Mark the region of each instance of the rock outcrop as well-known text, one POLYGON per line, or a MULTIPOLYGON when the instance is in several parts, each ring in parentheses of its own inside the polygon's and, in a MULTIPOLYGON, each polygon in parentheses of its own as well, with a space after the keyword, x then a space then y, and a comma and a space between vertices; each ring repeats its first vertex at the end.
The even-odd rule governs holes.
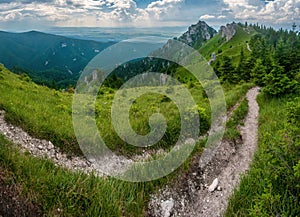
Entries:
POLYGON ((206 22, 202 21, 199 21, 198 23, 189 27, 187 32, 186 32, 181 36, 177 39, 180 41, 187 44, 192 47, 197 48, 201 47, 205 41, 206 41, 212 38, 217 32, 212 27, 208 26, 206 22))
POLYGON ((236 33, 236 30, 237 24, 233 22, 234 23, 228 24, 225 26, 221 26, 219 31, 220 35, 221 33, 223 38, 226 37, 226 40, 227 42, 233 38, 236 33))

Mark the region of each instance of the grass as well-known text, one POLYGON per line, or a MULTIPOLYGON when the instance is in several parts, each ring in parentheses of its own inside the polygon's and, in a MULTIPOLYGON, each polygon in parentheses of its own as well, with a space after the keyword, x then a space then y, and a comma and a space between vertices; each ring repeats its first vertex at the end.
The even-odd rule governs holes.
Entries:
POLYGON ((37 85, 31 81, 27 76, 18 76, 10 72, 2 66, 0 68, 0 90, 1 94, 0 103, 0 109, 4 109, 6 112, 6 120, 23 128, 26 132, 39 138, 50 140, 64 151, 68 153, 73 153, 80 154, 81 152, 77 145, 72 126, 71 111, 72 96, 71 94, 59 92, 42 86, 37 85))
POLYGON ((217 54, 217 58, 222 58, 223 55, 228 56, 232 58, 232 62, 234 66, 237 66, 239 62, 240 53, 241 49, 243 49, 246 56, 250 55, 250 51, 248 51, 247 46, 247 42, 249 42, 252 36, 256 34, 257 32, 251 27, 247 27, 247 29, 245 29, 239 25, 237 25, 236 28, 236 33, 233 38, 229 41, 227 43, 225 39, 222 39, 221 34, 216 35, 204 45, 200 48, 200 52, 205 58, 210 59, 212 53, 214 52, 217 54))
MULTIPOLYGON (((169 175, 163 178, 149 182, 138 183, 134 183, 117 180, 113 178, 103 178, 76 172, 71 172, 56 166, 49 160, 32 157, 29 153, 21 153, 17 147, 0 134, 0 171, 4 171, 8 174, 12 174, 13 180, 9 185, 17 184, 22 190, 21 195, 34 204, 40 207, 44 216, 100 216, 107 217, 116 216, 132 217, 145 216, 147 204, 151 193, 158 189, 167 183, 171 183, 179 175, 187 171, 191 162, 192 156, 178 169, 169 175)), ((201 152, 204 142, 197 143, 194 153, 201 152)))
POLYGON ((241 103, 234 111, 232 115, 226 124, 226 129, 225 133, 224 138, 229 140, 235 143, 238 138, 241 137, 240 131, 238 130, 238 126, 242 124, 243 124, 245 118, 248 112, 249 106, 248 108, 248 103, 247 99, 244 99, 241 103))
MULTIPOLYGON (((71 154, 82 155, 81 151, 77 143, 72 124, 72 104, 73 94, 65 93, 34 84, 27 76, 17 76, 1 66, 0 71, 0 90, 1 94, 0 103, 0 108, 6 111, 6 120, 21 127, 30 134, 38 138, 50 140, 64 152, 71 154)), ((176 105, 162 94, 149 94, 137 99, 131 109, 131 122, 137 133, 146 134, 149 130, 148 119, 150 115, 159 110, 161 113, 165 114, 171 126, 167 132, 168 137, 164 138, 161 146, 166 147, 174 141, 169 139, 177 137, 170 134, 178 132, 178 111, 176 105)), ((120 149, 124 154, 133 152, 129 146, 123 143, 114 131, 110 121, 111 117, 110 113, 111 109, 112 100, 116 91, 109 88, 103 88, 97 99, 95 110, 97 115, 98 127, 109 147, 116 150, 120 149)), ((200 88, 194 87, 192 91, 197 101, 209 109, 208 100, 204 99, 203 95, 200 88)), ((84 105, 91 109, 91 105, 84 105)))
POLYGON ((234 195, 230 199, 227 211, 225 216, 300 216, 300 166, 300 148, 299 134, 300 132, 299 122, 300 112, 300 99, 295 96, 288 96, 280 98, 270 98, 265 95, 260 95, 258 99, 260 107, 259 126, 259 139, 258 150, 256 154, 250 170, 241 180, 240 187, 234 191, 234 195))
POLYGON ((202 55, 208 60, 211 58, 211 55, 214 51, 217 54, 219 48, 225 43, 225 39, 223 39, 221 34, 216 34, 213 38, 207 41, 199 50, 202 55))
MULTIPOLYGON (((73 95, 50 89, 46 87, 35 85, 27 76, 17 76, 1 66, 0 71, 0 90, 1 94, 0 103, 0 108, 6 111, 6 120, 21 127, 30 134, 38 138, 50 140, 65 153, 80 155, 82 154, 75 137, 72 122, 72 103, 73 95)), ((132 128, 142 135, 149 132, 148 118, 152 114, 159 111, 167 117, 168 121, 168 130, 162 142, 155 147, 168 149, 170 144, 173 145, 179 130, 178 126, 179 114, 175 104, 162 94, 149 94, 137 99, 131 109, 131 120, 132 128)), ((133 149, 122 141, 115 132, 111 123, 110 106, 116 90, 108 88, 104 88, 98 97, 95 109, 97 115, 98 127, 106 142, 110 148, 123 154, 138 153, 142 151, 137 148, 133 149)), ((204 133, 209 125, 209 116, 210 110, 209 103, 199 84, 194 84, 190 89, 191 93, 201 109, 201 126, 205 127, 199 130, 204 133)), ((225 88, 226 100, 229 107, 233 106, 247 90, 251 86, 247 85, 241 85, 239 86, 231 86, 225 88)), ((172 92, 178 91, 176 86, 172 92)), ((92 105, 85 105, 88 107, 92 105)))
MULTIPOLYGON (((130 109, 130 123, 133 130, 140 135, 147 135, 151 130, 149 123, 149 119, 153 114, 158 113, 162 114, 166 118, 167 124, 167 129, 164 136, 158 144, 149 148, 137 148, 123 141, 116 132, 112 123, 111 110, 112 100, 104 100, 102 99, 111 95, 106 94, 98 97, 96 104, 96 111, 98 116, 97 125, 102 137, 111 150, 115 150, 123 154, 138 153, 142 153, 143 150, 156 149, 162 148, 167 149, 177 141, 180 133, 180 115, 176 104, 167 97, 168 92, 172 92, 170 96, 175 96, 180 97, 180 92, 183 86, 176 86, 172 87, 160 87, 160 93, 150 93, 158 88, 148 87, 143 87, 141 90, 149 93, 140 96, 136 100, 134 96, 137 89, 127 89, 122 94, 126 98, 131 97, 133 102, 133 103, 130 109)), ((203 97, 202 91, 199 86, 192 89, 191 92, 195 99, 204 111, 201 115, 201 120, 203 124, 199 127, 202 133, 207 131, 209 126, 209 114, 207 114, 209 110, 209 101, 203 97)), ((121 97, 117 103, 119 108, 125 108, 126 104, 121 97)), ((123 134, 129 135, 125 130, 130 127, 122 127, 123 134)), ((124 115, 125 112, 119 112, 120 115, 124 115)), ((110 98, 114 96, 115 92, 112 93, 110 98)), ((193 108, 185 108, 189 110, 193 108)), ((119 120, 123 117, 119 116, 119 120)))
POLYGON ((227 108, 231 108, 241 99, 245 96, 249 89, 250 89, 255 86, 254 84, 250 83, 245 83, 237 85, 231 86, 233 85, 224 84, 223 87, 225 93, 225 97, 227 106, 227 108))
POLYGON ((0 169, 12 173, 14 182, 22 185, 22 194, 28 199, 41 206, 42 212, 47 216, 139 216, 143 216, 145 204, 147 200, 147 193, 153 190, 154 186, 160 182, 146 183, 129 183, 109 178, 98 178, 92 175, 88 176, 83 174, 70 172, 55 166, 52 162, 35 158, 25 154, 21 154, 16 148, 0 134, 0 169))
MULTIPOLYGON (((70 172, 55 166, 51 161, 38 159, 22 153, 0 135, 0 167, 14 176, 14 181, 22 186, 22 194, 30 200, 40 205, 45 216, 52 216, 56 215, 69 216, 144 216, 147 202, 151 193, 166 183, 171 183, 179 175, 187 171, 193 155, 178 169, 168 176, 155 181, 143 183, 129 183, 110 178, 98 178, 92 175, 88 176, 84 174, 70 172)), ((6 120, 20 126, 31 134, 39 138, 51 140, 64 151, 71 154, 80 154, 80 150, 77 145, 72 126, 71 112, 72 94, 52 90, 35 84, 26 76, 18 76, 1 67, 0 72, 0 89, 1 93, 0 108, 6 111, 6 120)), ((147 132, 147 128, 141 120, 147 121, 148 115, 141 117, 141 112, 150 114, 161 106, 172 120, 174 107, 167 97, 160 95, 150 95, 137 99, 131 111, 134 124, 132 128, 137 127, 136 123, 140 120, 141 128, 147 132), (142 105, 151 99, 153 104, 153 111, 142 105), (135 106, 142 110, 135 114, 135 106)), ((240 85, 235 87, 226 87, 226 99, 230 105, 235 104, 251 85, 240 85)), ((109 103, 116 91, 106 88, 98 98, 96 109, 101 109, 109 112, 109 103)), ((196 101, 205 101, 205 95, 197 85, 191 85, 190 90, 196 101)), ((201 154, 205 141, 196 144, 193 154, 201 154)), ((102 110, 99 115, 104 114, 102 110)), ((117 140, 111 140, 112 143, 117 140)))

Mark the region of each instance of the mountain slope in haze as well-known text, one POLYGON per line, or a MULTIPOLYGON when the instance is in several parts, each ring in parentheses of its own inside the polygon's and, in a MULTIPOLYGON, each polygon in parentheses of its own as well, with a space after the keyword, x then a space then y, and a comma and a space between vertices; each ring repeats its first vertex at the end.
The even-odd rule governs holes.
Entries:
MULTIPOLYGON (((186 79, 187 73, 184 73, 184 75, 180 75, 177 78, 177 69, 180 68, 178 64, 169 62, 170 61, 154 58, 145 58, 143 59, 137 60, 126 63, 119 67, 111 74, 110 79, 106 84, 113 88, 118 87, 121 85, 120 79, 126 81, 135 76, 147 72, 159 72, 173 75, 175 77, 181 81, 185 80, 189 80, 190 78, 186 79)), ((197 49, 201 48, 204 45, 212 38, 218 33, 204 21, 199 21, 199 22, 188 27, 187 31, 177 38, 173 39, 177 40, 194 48, 197 49)), ((163 53, 168 52, 168 47, 173 46, 172 43, 173 40, 169 40, 162 48, 158 50, 159 53, 163 53)))
POLYGON ((67 37, 53 35, 34 31, 22 33, 10 33, 0 31, 0 62, 4 64, 7 68, 12 69, 16 72, 25 72, 37 83, 51 84, 53 80, 60 86, 65 86, 75 83, 81 70, 86 66, 88 62, 102 50, 113 44, 112 42, 108 43, 66 38, 67 37))

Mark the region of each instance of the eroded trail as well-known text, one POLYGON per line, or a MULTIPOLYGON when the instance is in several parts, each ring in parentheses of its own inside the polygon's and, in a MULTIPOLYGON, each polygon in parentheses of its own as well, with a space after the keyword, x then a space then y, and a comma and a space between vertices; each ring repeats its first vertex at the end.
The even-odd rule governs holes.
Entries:
POLYGON ((257 146, 258 115, 259 109, 256 99, 260 89, 256 87, 248 91, 247 98, 249 106, 249 110, 245 120, 245 125, 241 127, 242 141, 238 141, 237 145, 232 144, 227 141, 223 141, 217 148, 216 154, 204 168, 200 168, 199 163, 201 156, 195 159, 189 172, 185 177, 180 177, 176 185, 171 188, 167 187, 161 190, 157 195, 153 195, 152 199, 149 204, 148 216, 161 216, 165 217, 174 216, 182 216, 193 217, 206 216, 210 217, 219 216, 223 216, 226 209, 229 196, 233 193, 233 189, 239 184, 240 176, 248 170, 257 146), (212 186, 213 181, 216 185, 212 186))
POLYGON ((42 140, 35 138, 31 136, 20 128, 16 127, 11 124, 6 122, 4 117, 5 113, 4 111, 0 111, 0 133, 7 137, 11 141, 15 144, 18 144, 22 152, 29 152, 33 156, 41 158, 46 158, 50 160, 56 164, 54 165, 61 166, 72 171, 78 171, 83 172, 88 174, 95 170, 95 169, 91 162, 82 157, 67 157, 67 155, 61 152, 59 148, 55 147, 50 141, 42 140))

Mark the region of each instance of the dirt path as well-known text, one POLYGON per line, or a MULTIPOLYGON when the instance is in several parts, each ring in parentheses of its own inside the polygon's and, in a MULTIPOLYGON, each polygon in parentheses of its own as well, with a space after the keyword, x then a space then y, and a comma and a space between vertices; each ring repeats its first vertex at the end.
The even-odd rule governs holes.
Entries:
POLYGON ((257 139, 258 117, 259 108, 256 99, 260 89, 256 87, 248 91, 247 96, 249 107, 249 111, 243 127, 241 127, 242 141, 239 141, 236 146, 224 140, 217 148, 216 154, 208 164, 204 167, 200 168, 200 164, 201 156, 196 157, 188 174, 184 177, 180 177, 177 183, 171 188, 167 187, 161 190, 157 195, 153 195, 152 199, 149 204, 149 209, 148 216, 160 216, 164 217, 175 216, 183 216, 192 217, 207 216, 211 217, 218 216, 223 216, 226 209, 229 196, 232 194, 233 190, 239 183, 241 174, 248 170, 257 146, 257 139), (211 186, 214 181, 215 186, 211 186), (214 191, 209 191, 209 189, 214 191))
POLYGON ((50 141, 42 140, 34 138, 20 128, 12 125, 6 122, 4 117, 5 113, 4 111, 0 111, 0 133, 4 135, 11 141, 15 144, 19 145, 21 151, 31 153, 33 157, 46 158, 50 160, 55 163, 55 165, 61 166, 69 170, 74 171, 79 171, 84 172, 88 174, 92 172, 92 171, 96 171, 94 167, 91 162, 82 157, 67 157, 67 155, 61 152, 59 148, 55 147, 50 141))

